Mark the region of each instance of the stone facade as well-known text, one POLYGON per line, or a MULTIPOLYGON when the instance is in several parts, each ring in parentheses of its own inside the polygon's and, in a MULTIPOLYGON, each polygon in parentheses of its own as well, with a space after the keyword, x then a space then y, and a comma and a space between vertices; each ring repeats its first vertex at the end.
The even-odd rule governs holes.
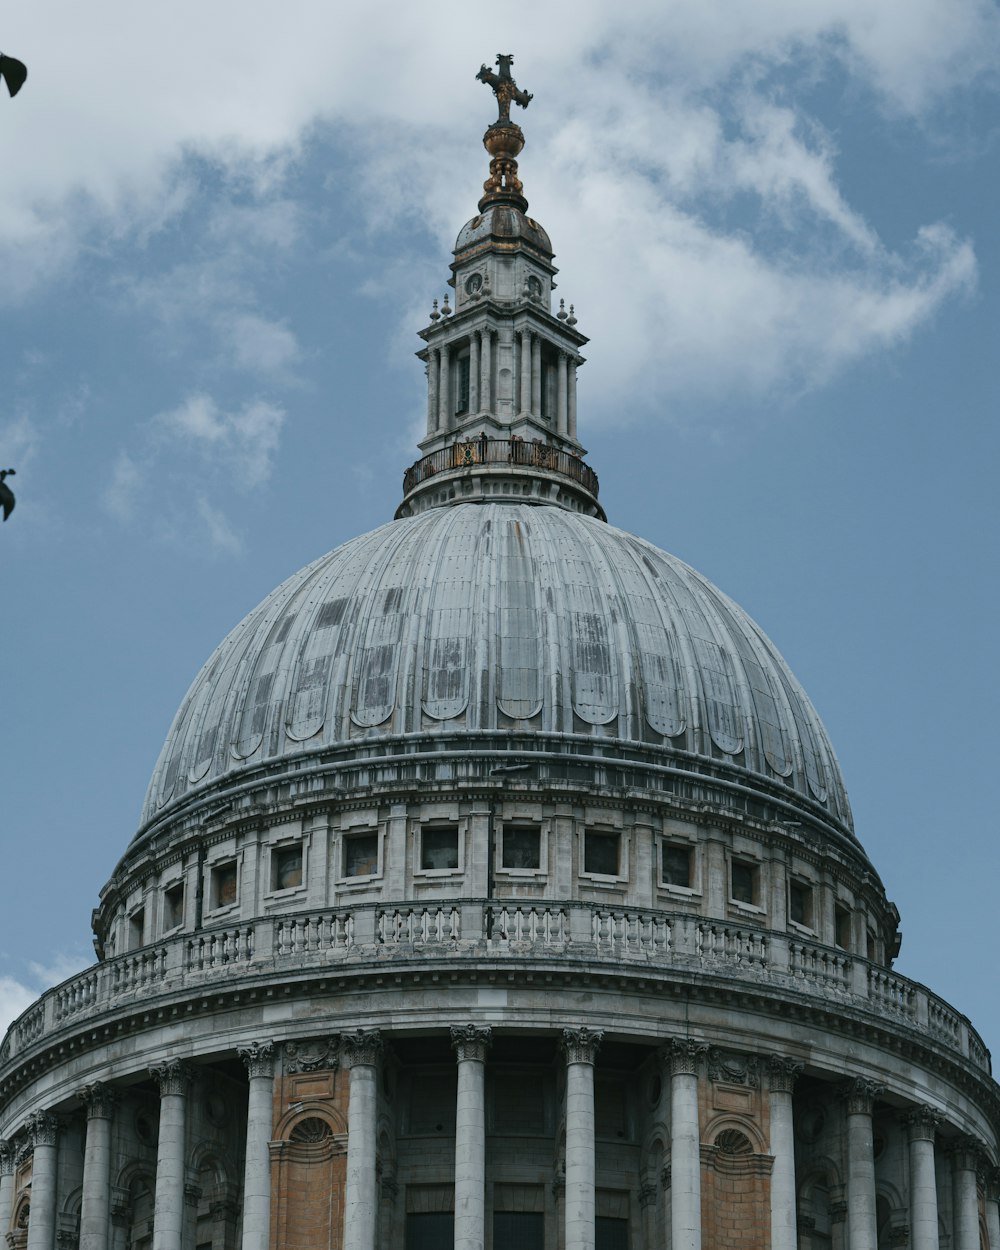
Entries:
POLYGON ((563 1250, 1000 1250, 997 1165, 1000 1100, 985 1046, 969 1022, 929 990, 893 972, 900 918, 856 835, 834 752, 808 699, 759 629, 709 583, 665 553, 607 526, 577 434, 576 373, 585 339, 564 306, 554 312, 552 245, 517 193, 495 184, 454 249, 455 308, 436 309, 423 333, 429 424, 395 521, 293 576, 234 632, 207 665, 178 714, 150 786, 143 823, 102 893, 94 919, 100 962, 46 994, 14 1023, 0 1047, 0 1231, 14 1250, 209 1250, 426 1250, 563 1250))

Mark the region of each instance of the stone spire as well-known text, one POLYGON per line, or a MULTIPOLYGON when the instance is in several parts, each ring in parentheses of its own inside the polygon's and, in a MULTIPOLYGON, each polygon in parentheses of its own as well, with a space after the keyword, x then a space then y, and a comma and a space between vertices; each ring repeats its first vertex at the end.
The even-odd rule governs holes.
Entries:
POLYGON ((419 447, 425 454, 404 474, 404 498, 395 515, 404 516, 446 503, 505 497, 556 504, 605 519, 597 498, 597 476, 583 460, 584 450, 577 438, 576 378, 587 339, 577 328, 575 314, 560 299, 558 313, 552 309, 556 270, 549 234, 529 216, 515 159, 525 145, 522 130, 509 119, 512 102, 525 109, 533 96, 519 88, 511 75, 512 54, 498 55, 499 74, 483 65, 476 77, 493 88, 498 104, 499 117, 486 130, 483 141, 492 161, 478 212, 459 232, 447 285, 455 292, 433 302, 427 326, 418 333, 426 345, 417 355, 427 366, 427 428, 419 447))

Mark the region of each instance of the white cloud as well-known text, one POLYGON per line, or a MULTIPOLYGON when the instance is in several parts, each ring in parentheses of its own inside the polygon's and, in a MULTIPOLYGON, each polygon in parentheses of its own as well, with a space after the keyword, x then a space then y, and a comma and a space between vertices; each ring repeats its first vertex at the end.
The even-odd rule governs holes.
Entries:
POLYGON ((38 996, 38 991, 9 976, 0 976, 0 1037, 9 1026, 38 996))
POLYGON ((30 962, 21 978, 9 975, 0 975, 0 1040, 12 1022, 36 1000, 45 990, 54 986, 88 966, 92 959, 80 951, 54 953, 46 963, 30 962))
POLYGON ((131 521, 135 512, 135 507, 144 485, 144 477, 142 471, 133 458, 124 450, 120 450, 115 458, 110 479, 101 496, 102 505, 109 514, 124 523, 131 521))
POLYGON ((232 412, 224 412, 210 395, 196 393, 176 408, 157 415, 150 424, 154 433, 197 453, 208 462, 224 470, 236 488, 245 491, 263 484, 270 475, 272 460, 278 449, 281 429, 286 415, 284 409, 263 400, 255 400, 232 412))
POLYGON ((298 359, 300 353, 296 337, 284 324, 253 314, 245 313, 221 319, 219 327, 220 336, 227 340, 234 364, 243 371, 277 375, 298 359))
POLYGON ((224 513, 202 497, 197 503, 197 512, 204 525, 204 531, 214 551, 222 554, 239 555, 243 549, 242 542, 224 513))
POLYGON ((0 424, 0 468, 14 468, 22 471, 31 462, 38 450, 41 440, 41 434, 36 423, 23 413, 0 424))

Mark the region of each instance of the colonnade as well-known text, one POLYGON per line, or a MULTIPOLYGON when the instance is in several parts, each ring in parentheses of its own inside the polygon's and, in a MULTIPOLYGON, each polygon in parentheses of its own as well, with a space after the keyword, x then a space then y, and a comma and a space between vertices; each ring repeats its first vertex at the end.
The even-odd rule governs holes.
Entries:
MULTIPOLYGON (((458 345, 452 343, 430 348, 427 357, 427 435, 450 432, 455 426, 455 397, 452 384, 452 367, 458 345)), ((519 361, 514 411, 521 417, 542 417, 542 336, 527 328, 516 332, 519 361)), ((469 355, 469 415, 494 413, 496 397, 493 390, 493 341, 495 330, 485 328, 471 331, 468 339, 469 355)), ((554 430, 560 437, 577 438, 577 359, 568 352, 559 350, 556 362, 554 430)))
MULTIPOLYGON (((670 1132, 664 1219, 669 1225, 671 1250, 702 1250, 702 1131, 699 1089, 705 1046, 691 1039, 672 1039, 662 1050, 663 1070, 669 1080, 670 1132)), ((454 1184, 455 1250, 483 1250, 487 1240, 485 1067, 492 1029, 469 1024, 450 1029, 457 1065, 454 1184)), ((377 1030, 360 1030, 341 1038, 341 1055, 349 1080, 347 1151, 343 1250, 375 1250, 377 1205, 376 1144, 379 1064, 383 1038, 377 1030)), ((594 1250, 596 1201, 594 1064, 604 1034, 584 1027, 563 1030, 560 1041, 565 1062, 565 1250, 594 1250)), ((152 1250, 182 1250, 187 1104, 193 1069, 182 1060, 170 1060, 149 1069, 160 1090, 152 1250)), ((274 1044, 262 1040, 237 1048, 248 1076, 247 1143, 243 1191, 242 1250, 268 1250, 270 1230, 274 1044)), ((875 1156, 872 1115, 883 1088, 871 1080, 856 1077, 841 1086, 846 1138, 846 1212, 849 1250, 877 1250, 875 1156)), ((802 1065, 775 1055, 768 1061, 770 1181, 770 1250, 796 1250, 798 1242, 792 1095, 802 1065)), ((111 1124, 119 1098, 110 1086, 94 1082, 79 1091, 87 1115, 79 1237, 79 1250, 109 1250, 112 1173, 111 1124)), ((910 1247, 914 1250, 939 1250, 938 1189, 935 1168, 935 1139, 941 1116, 929 1107, 915 1107, 902 1116, 908 1143, 910 1247)), ((57 1240, 58 1116, 39 1110, 23 1125, 20 1150, 33 1153, 26 1250, 54 1250, 57 1240)), ((954 1204, 953 1250, 980 1250, 977 1172, 983 1165, 982 1147, 972 1138, 957 1135, 945 1141, 952 1165, 954 1204)), ((13 1213, 15 1164, 21 1156, 10 1143, 0 1142, 0 1231, 9 1227, 13 1213)), ((987 1191, 986 1216, 990 1250, 1000 1250, 1000 1208, 994 1168, 987 1191)), ((653 1245, 655 1187, 645 1186, 640 1195, 647 1241, 653 1245)))

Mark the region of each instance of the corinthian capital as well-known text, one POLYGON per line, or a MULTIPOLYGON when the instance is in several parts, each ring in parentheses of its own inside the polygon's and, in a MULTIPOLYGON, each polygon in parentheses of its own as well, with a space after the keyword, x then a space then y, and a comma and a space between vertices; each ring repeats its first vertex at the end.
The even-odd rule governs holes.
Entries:
POLYGON ((908 1130, 910 1140, 923 1140, 934 1141, 936 1130, 942 1119, 941 1113, 927 1105, 921 1105, 913 1108, 903 1115, 902 1120, 908 1130))
POLYGON ((382 1036, 379 1030, 365 1030, 358 1028, 354 1034, 346 1033, 341 1036, 341 1045, 347 1067, 368 1065, 372 1066, 376 1065, 383 1048, 382 1036))
POLYGON ((769 1077, 769 1087, 771 1091, 791 1094, 796 1080, 802 1072, 804 1067, 802 1063, 781 1056, 773 1055, 768 1059, 769 1077))
POLYGON ((844 1102, 848 1114, 861 1114, 872 1115, 875 1099, 885 1092, 885 1087, 877 1082, 864 1078, 852 1078, 841 1087, 840 1095, 844 1102))
POLYGON ((61 1126, 61 1120, 56 1116, 48 1112, 38 1111, 29 1116, 25 1124, 25 1129, 34 1148, 41 1146, 55 1146, 61 1126))
POLYGON ((257 1077, 265 1077, 269 1078, 273 1076, 274 1054, 274 1047, 272 1041, 254 1041, 242 1046, 237 1047, 237 1053, 247 1069, 249 1079, 257 1077))
POLYGON ((663 1055, 671 1075, 687 1074, 697 1076, 699 1060, 708 1053, 708 1046, 691 1038, 672 1038, 664 1048, 663 1055))
POLYGON ((13 1173, 15 1151, 13 1143, 8 1140, 0 1140, 0 1176, 9 1175, 13 1173))
POLYGON ((149 1072, 159 1086, 161 1098, 168 1095, 185 1095, 193 1075, 192 1068, 182 1060, 171 1060, 150 1067, 149 1072))
POLYGON ((78 1096, 86 1106, 88 1119, 110 1119, 118 1100, 117 1092, 110 1086, 101 1082, 94 1082, 81 1087, 78 1091, 78 1096))
POLYGON ((492 1030, 488 1027, 480 1027, 470 1024, 460 1026, 452 1026, 450 1030, 452 1045, 456 1052, 459 1061, 468 1060, 485 1061, 486 1053, 491 1044, 492 1030))
POLYGON ((562 1042, 568 1063, 582 1063, 593 1064, 604 1035, 602 1031, 589 1030, 585 1025, 577 1029, 565 1028, 562 1032, 562 1042))

